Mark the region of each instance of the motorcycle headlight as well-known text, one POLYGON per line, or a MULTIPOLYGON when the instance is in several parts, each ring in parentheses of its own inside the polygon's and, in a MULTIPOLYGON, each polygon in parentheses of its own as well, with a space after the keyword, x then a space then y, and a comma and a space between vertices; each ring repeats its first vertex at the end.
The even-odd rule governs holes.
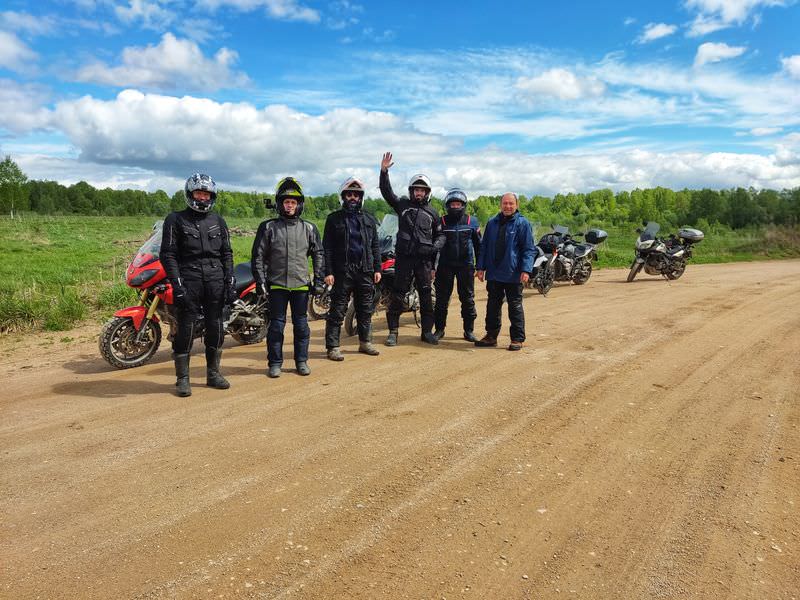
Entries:
POLYGON ((144 284, 155 275, 159 272, 159 269, 146 269, 140 273, 129 282, 130 286, 136 287, 140 286, 144 284))

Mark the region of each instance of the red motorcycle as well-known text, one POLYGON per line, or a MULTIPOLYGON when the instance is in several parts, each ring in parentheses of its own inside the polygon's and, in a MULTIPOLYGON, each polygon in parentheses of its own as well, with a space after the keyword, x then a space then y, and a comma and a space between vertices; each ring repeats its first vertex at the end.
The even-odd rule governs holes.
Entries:
MULTIPOLYGON (((126 273, 127 285, 138 290, 139 304, 119 310, 103 327, 99 340, 99 350, 104 359, 113 366, 122 369, 141 366, 150 360, 158 349, 162 338, 161 323, 166 323, 169 327, 168 340, 172 341, 177 329, 176 309, 173 303, 172 289, 159 258, 162 235, 163 221, 158 221, 153 228, 153 233, 136 254, 126 273)), ((224 325, 227 333, 240 344, 254 344, 264 339, 266 335, 268 316, 267 300, 258 296, 249 262, 236 264, 234 271, 238 298, 230 309, 226 308, 224 325)), ((201 314, 194 328, 194 339, 204 336, 204 322, 201 314)))

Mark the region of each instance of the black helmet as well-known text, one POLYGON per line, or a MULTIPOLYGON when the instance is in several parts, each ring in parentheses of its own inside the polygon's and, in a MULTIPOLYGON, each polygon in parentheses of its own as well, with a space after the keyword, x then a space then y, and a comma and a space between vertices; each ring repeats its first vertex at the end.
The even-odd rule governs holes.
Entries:
POLYGON ((467 197, 465 192, 459 188, 453 188, 447 192, 444 199, 444 205, 449 216, 460 217, 465 213, 467 202, 467 197), (459 208, 451 207, 452 202, 459 202, 463 205, 459 208))
POLYGON ((207 174, 196 173, 187 179, 184 189, 185 199, 186 204, 192 209, 201 213, 208 213, 214 205, 217 197, 216 185, 213 179, 207 174), (201 200, 195 199, 193 193, 198 190, 206 191, 210 193, 210 200, 201 200))
POLYGON ((281 216, 288 218, 296 218, 300 217, 303 211, 304 203, 304 197, 300 183, 294 177, 286 177, 279 181, 276 187, 275 196, 276 209, 281 216), (294 215, 289 215, 285 213, 283 202, 285 198, 291 198, 297 200, 297 209, 294 215))

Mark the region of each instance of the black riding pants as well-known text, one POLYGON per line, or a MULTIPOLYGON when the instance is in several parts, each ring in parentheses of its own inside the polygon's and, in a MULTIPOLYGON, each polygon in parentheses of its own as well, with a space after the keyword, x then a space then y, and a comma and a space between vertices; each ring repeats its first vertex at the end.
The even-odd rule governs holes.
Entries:
POLYGON ((399 326, 400 314, 405 310, 405 295, 410 291, 413 280, 419 295, 422 333, 431 332, 434 324, 434 317, 431 282, 432 260, 428 257, 397 255, 395 267, 395 277, 391 300, 387 313, 387 322, 389 330, 397 330, 399 326))
POLYGON ((186 299, 182 305, 177 306, 177 332, 172 342, 173 352, 179 354, 190 353, 199 317, 202 315, 204 323, 204 343, 207 348, 220 348, 224 341, 224 334, 222 314, 224 305, 224 283, 222 279, 208 281, 183 279, 184 287, 186 291, 186 299))
POLYGON ((339 347, 341 328, 345 315, 351 294, 355 305, 359 341, 370 341, 371 321, 375 287, 373 273, 353 270, 339 272, 334 274, 334 282, 331 294, 331 303, 326 323, 325 341, 327 349, 339 347))
POLYGON ((446 326, 449 303, 453 289, 454 279, 456 283, 457 292, 461 305, 461 316, 463 320, 465 331, 472 331, 477 314, 475 306, 474 293, 474 267, 469 265, 454 267, 440 264, 436 271, 435 284, 436 293, 435 314, 435 329, 442 332, 446 326))

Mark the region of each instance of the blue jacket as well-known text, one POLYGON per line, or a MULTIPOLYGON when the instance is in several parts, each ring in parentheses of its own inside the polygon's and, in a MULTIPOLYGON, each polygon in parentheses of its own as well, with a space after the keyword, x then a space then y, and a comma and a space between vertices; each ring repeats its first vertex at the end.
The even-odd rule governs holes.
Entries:
POLYGON ((465 214, 456 219, 447 214, 441 218, 442 230, 445 236, 445 243, 438 255, 438 265, 452 267, 461 267, 468 266, 472 267, 475 263, 475 257, 480 255, 481 239, 480 225, 477 217, 465 214))
POLYGON ((531 273, 536 252, 530 222, 517 211, 512 216, 506 227, 506 253, 496 265, 495 258, 495 248, 500 226, 501 213, 489 220, 486 226, 476 268, 486 272, 484 279, 506 283, 519 283, 521 274, 525 272, 531 273))

